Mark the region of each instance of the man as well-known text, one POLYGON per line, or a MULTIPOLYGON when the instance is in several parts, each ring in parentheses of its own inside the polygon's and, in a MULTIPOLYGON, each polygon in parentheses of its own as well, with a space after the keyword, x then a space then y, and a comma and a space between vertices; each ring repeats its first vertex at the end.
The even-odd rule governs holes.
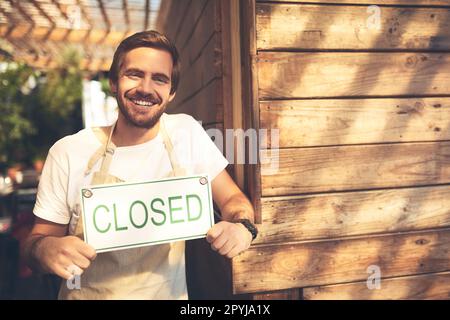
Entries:
POLYGON ((60 299, 183 299, 187 299, 183 241, 167 244, 96 254, 94 249, 83 241, 79 198, 80 190, 84 185, 125 181, 147 181, 174 175, 208 173, 211 181, 213 199, 221 211, 223 221, 216 224, 208 231, 206 240, 222 255, 232 258, 248 248, 256 234, 251 222, 254 218, 254 211, 249 201, 232 180, 225 170, 228 163, 199 124, 191 117, 184 114, 169 115, 164 112, 169 102, 174 99, 179 79, 179 62, 176 47, 164 36, 153 30, 137 33, 122 41, 115 53, 110 71, 110 85, 119 105, 119 115, 115 126, 95 130, 88 128, 58 141, 50 150, 42 174, 35 207, 36 223, 25 244, 24 253, 31 265, 45 272, 53 273, 65 279, 71 279, 74 272, 81 275, 81 289, 69 291, 64 280, 59 295, 60 299))

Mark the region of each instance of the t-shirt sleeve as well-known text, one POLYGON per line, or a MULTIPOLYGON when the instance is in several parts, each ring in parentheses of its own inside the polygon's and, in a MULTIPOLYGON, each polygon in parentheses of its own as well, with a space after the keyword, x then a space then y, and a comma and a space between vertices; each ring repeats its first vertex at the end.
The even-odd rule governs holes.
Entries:
POLYGON ((68 224, 70 220, 70 212, 66 200, 68 181, 68 171, 62 164, 58 163, 50 150, 45 163, 39 183, 36 202, 33 211, 36 216, 45 220, 60 224, 68 224))
POLYGON ((212 140, 208 134, 200 124, 192 117, 192 124, 193 137, 192 146, 192 152, 194 163, 194 169, 195 173, 207 173, 211 181, 221 172, 226 168, 229 163, 222 153, 212 140))

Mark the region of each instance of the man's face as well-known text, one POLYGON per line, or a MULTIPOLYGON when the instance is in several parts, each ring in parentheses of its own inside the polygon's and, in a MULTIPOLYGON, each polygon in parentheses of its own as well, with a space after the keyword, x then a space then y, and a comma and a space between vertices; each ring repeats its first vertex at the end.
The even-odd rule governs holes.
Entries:
POLYGON ((116 92, 116 97, 120 110, 119 117, 123 117, 130 124, 137 127, 150 129, 156 124, 163 113, 168 103, 174 98, 175 94, 170 95, 171 83, 171 76, 173 64, 171 56, 169 52, 162 50, 153 48, 141 47, 132 50, 125 54, 119 72, 117 83, 110 83, 113 92, 116 92))

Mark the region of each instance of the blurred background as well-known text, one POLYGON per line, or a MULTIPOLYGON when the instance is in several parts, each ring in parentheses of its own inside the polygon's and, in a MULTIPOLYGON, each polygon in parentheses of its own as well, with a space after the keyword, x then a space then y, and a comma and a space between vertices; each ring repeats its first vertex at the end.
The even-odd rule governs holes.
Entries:
POLYGON ((32 227, 34 221, 33 208, 40 175, 48 150, 57 140, 66 135, 75 133, 85 127, 109 125, 117 117, 117 105, 109 90, 107 73, 116 47, 121 40, 134 32, 154 28, 161 1, 103 0, 34 0, 28 1, 0 0, 0 122, 0 299, 50 299, 55 297, 58 289, 58 279, 50 276, 35 275, 22 261, 19 254, 19 248, 32 227))

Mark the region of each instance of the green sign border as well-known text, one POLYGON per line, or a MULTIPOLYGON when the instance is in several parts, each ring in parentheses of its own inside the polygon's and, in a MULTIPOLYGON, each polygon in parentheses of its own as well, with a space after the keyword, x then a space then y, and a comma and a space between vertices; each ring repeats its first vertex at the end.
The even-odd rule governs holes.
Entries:
MULTIPOLYGON (((129 183, 109 184, 87 187, 81 189, 81 195, 83 208, 82 212, 83 222, 83 235, 86 243, 88 243, 88 239, 86 231, 86 218, 84 214, 85 205, 84 201, 83 190, 91 190, 107 188, 133 185, 137 185, 157 183, 182 180, 193 179, 197 179, 201 178, 206 177, 208 182, 207 181, 208 199, 211 199, 208 203, 210 219, 210 227, 214 226, 214 214, 211 210, 211 201, 212 203, 210 188, 211 190, 211 186, 208 174, 200 175, 186 177, 164 178, 160 180, 154 180, 145 182, 129 183)), ((161 243, 166 243, 181 240, 188 240, 197 239, 205 236, 203 233, 198 235, 175 238, 170 238, 163 240, 153 241, 141 243, 129 244, 121 246, 117 246, 97 249, 95 250, 100 253, 106 251, 110 251, 113 249, 120 249, 133 248, 140 247, 148 245, 161 243)))

